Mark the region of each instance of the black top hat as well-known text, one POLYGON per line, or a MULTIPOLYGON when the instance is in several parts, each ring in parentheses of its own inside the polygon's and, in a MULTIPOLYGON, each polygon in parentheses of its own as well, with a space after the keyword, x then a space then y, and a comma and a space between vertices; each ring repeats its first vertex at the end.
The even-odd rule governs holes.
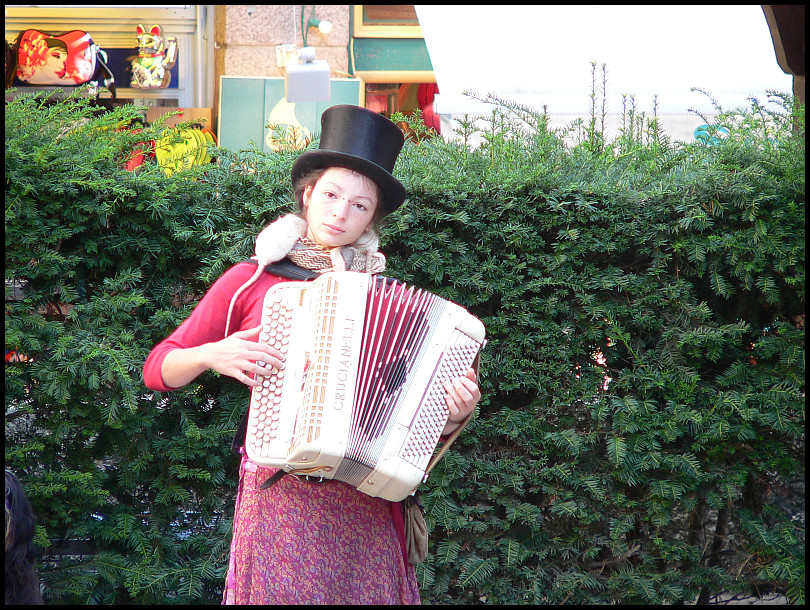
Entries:
POLYGON ((379 114, 361 107, 352 105, 337 105, 329 108, 323 112, 321 119, 322 128, 319 149, 305 152, 293 163, 292 176, 293 185, 300 178, 312 170, 325 167, 345 167, 356 171, 372 179, 382 189, 384 206, 382 210, 384 215, 396 210, 404 201, 406 194, 404 186, 392 176, 394 165, 404 143, 404 136, 396 124, 379 114))

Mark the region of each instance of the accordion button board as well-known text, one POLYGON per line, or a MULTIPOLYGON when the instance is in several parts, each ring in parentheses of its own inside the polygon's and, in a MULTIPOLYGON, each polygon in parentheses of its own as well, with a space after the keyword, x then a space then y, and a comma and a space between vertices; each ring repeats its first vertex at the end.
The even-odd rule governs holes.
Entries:
POLYGON ((448 417, 444 386, 448 380, 465 374, 484 344, 484 324, 457 304, 389 278, 353 272, 329 272, 310 282, 286 282, 273 286, 265 296, 260 339, 285 354, 285 368, 257 378, 262 385, 252 390, 246 439, 247 457, 261 465, 282 468, 289 472, 339 480, 352 485, 365 494, 398 502, 418 488, 448 417))

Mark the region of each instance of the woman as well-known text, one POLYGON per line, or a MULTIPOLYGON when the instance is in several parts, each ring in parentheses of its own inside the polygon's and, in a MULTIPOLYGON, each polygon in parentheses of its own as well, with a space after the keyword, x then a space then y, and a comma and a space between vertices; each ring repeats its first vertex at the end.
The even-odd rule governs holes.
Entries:
MULTIPOLYGON (((144 367, 144 379, 149 388, 166 391, 186 385, 208 368, 230 376, 250 387, 260 385, 253 377, 285 366, 281 352, 258 341, 263 297, 271 286, 286 279, 263 271, 267 263, 285 258, 316 273, 347 270, 379 274, 385 267, 385 257, 377 251, 376 221, 402 204, 406 190, 391 174, 404 139, 398 127, 384 117, 357 106, 334 106, 323 113, 320 149, 302 154, 293 165, 292 180, 301 215, 286 215, 262 231, 257 240, 258 269, 248 261, 233 266, 213 285, 188 319, 167 339, 153 349, 144 367)), ((259 466, 247 459, 242 446, 239 488, 236 501, 230 560, 223 601, 229 604, 363 604, 420 603, 413 567, 406 559, 401 504, 370 497, 339 481, 314 482, 294 476, 284 476, 267 489, 262 486, 277 470, 259 466)), ((481 395, 472 369, 446 386, 449 419, 443 434, 451 434, 470 416, 481 395)))

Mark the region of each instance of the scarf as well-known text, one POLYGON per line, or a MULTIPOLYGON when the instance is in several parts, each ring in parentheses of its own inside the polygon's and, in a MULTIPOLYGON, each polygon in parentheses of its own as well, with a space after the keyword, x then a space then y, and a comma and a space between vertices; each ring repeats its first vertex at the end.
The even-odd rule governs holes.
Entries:
POLYGON ((386 269, 385 255, 378 251, 379 239, 375 231, 371 229, 366 232, 353 244, 334 248, 319 245, 306 237, 307 225, 305 220, 296 214, 287 214, 264 228, 257 237, 254 257, 258 262, 258 268, 255 274, 237 290, 231 300, 227 316, 225 336, 229 335, 229 327, 232 310, 239 295, 257 280, 267 265, 287 257, 300 266, 320 274, 332 271, 351 271, 378 274, 386 269))
POLYGON ((330 271, 348 271, 363 272, 375 274, 382 272, 385 268, 385 257, 379 252, 372 252, 366 249, 353 246, 346 246, 338 248, 331 248, 320 245, 305 237, 301 237, 287 255, 290 260, 300 266, 320 274, 330 271))

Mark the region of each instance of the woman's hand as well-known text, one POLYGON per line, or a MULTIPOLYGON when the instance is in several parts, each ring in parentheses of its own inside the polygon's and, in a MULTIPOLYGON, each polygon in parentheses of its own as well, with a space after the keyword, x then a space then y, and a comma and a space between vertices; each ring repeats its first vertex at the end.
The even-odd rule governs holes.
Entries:
POLYGON ((465 376, 459 377, 445 384, 446 396, 446 402, 449 412, 449 418, 441 435, 451 434, 473 411, 482 396, 476 380, 477 376, 474 369, 469 368, 465 376))
POLYGON ((192 348, 174 350, 167 355, 161 368, 161 373, 164 382, 168 387, 179 388, 189 383, 208 368, 236 379, 249 387, 261 386, 260 381, 250 378, 249 374, 266 375, 275 370, 284 368, 284 357, 280 351, 264 343, 257 341, 261 326, 255 328, 236 332, 222 340, 205 344, 192 348))
POLYGON ((255 328, 236 332, 221 341, 204 345, 207 349, 207 360, 210 368, 220 373, 234 378, 248 386, 253 387, 259 387, 262 383, 249 377, 249 372, 258 375, 268 375, 274 371, 284 368, 283 355, 279 350, 257 340, 262 325, 255 328))

